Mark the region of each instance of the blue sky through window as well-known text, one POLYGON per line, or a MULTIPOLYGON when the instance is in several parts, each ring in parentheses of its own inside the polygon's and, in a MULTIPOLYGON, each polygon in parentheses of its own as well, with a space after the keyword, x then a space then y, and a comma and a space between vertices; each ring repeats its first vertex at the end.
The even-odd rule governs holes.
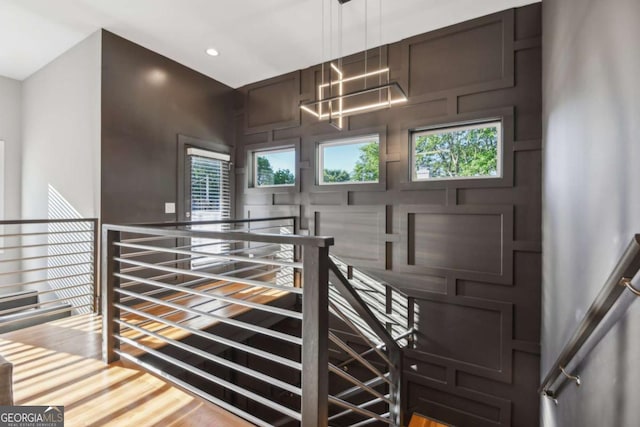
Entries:
POLYGON ((360 155, 360 147, 368 143, 363 143, 361 144, 349 144, 328 146, 324 147, 324 169, 340 170, 344 170, 348 172, 352 171, 360 155))
POLYGON ((295 170, 295 150, 289 151, 274 152, 264 153, 259 153, 259 156, 268 159, 273 171, 282 170, 288 170, 293 173, 295 170))

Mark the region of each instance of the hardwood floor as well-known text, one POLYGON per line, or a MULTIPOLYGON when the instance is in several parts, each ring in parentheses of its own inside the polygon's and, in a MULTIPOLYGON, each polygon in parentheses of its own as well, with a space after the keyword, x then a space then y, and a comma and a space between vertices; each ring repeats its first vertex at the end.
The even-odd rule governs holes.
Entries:
POLYGON ((420 415, 421 414, 414 413, 412 416, 408 427, 450 427, 440 423, 436 421, 428 419, 420 415))
POLYGON ((94 315, 83 315, 60 320, 0 335, 0 354, 14 364, 14 397, 16 405, 65 405, 65 426, 159 426, 172 426, 243 427, 252 425, 214 405, 203 401, 129 364, 121 362, 106 365, 100 360, 101 330, 101 318, 94 315))

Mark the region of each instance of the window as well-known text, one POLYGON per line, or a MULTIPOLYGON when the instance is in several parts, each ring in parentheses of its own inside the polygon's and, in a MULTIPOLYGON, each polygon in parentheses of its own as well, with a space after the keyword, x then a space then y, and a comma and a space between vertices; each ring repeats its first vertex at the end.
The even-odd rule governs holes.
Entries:
POLYGON ((501 177, 502 171, 501 159, 502 135, 502 126, 500 121, 493 121, 468 125, 420 131, 412 133, 412 181, 419 181, 457 179, 494 178, 501 177))
POLYGON ((296 159, 294 146, 280 149, 257 151, 253 152, 253 166, 254 186, 259 187, 292 186, 295 185, 296 175, 296 159))
MULTIPOLYGON (((195 221, 212 221, 227 220, 231 218, 230 174, 230 155, 196 148, 187 148, 187 154, 189 185, 189 196, 190 220, 195 221)), ((215 254, 225 253, 230 249, 229 244, 219 240, 198 238, 191 238, 191 244, 194 251, 215 254)), ((193 225, 193 230, 225 231, 229 229, 229 224, 211 224, 207 225, 193 225)), ((192 267, 210 265, 218 260, 212 258, 199 258, 192 261, 192 267)))
POLYGON ((380 147, 379 135, 368 135, 368 136, 324 142, 319 144, 318 149, 319 154, 318 163, 318 181, 320 185, 353 184, 378 183, 380 171, 379 156, 380 147))

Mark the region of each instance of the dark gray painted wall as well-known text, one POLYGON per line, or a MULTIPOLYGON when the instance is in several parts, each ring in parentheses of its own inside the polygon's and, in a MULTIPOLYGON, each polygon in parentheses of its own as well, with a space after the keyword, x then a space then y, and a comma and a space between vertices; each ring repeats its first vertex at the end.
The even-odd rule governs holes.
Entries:
MULTIPOLYGON (((415 349, 405 352, 405 408, 460 426, 537 426, 539 410, 537 392, 539 359, 541 246, 541 8, 538 4, 503 12, 395 43, 383 50, 383 61, 390 65, 392 78, 399 79, 409 94, 409 103, 392 109, 350 117, 347 130, 341 133, 299 111, 298 101, 314 97, 318 66, 242 87, 236 99, 237 183, 237 213, 256 217, 290 214, 301 216, 301 227, 312 234, 332 234, 337 244, 330 250, 355 265, 374 269, 407 292, 419 308, 419 332, 415 349), (501 117, 505 126, 503 179, 409 183, 408 161, 409 132, 413 127, 445 125, 466 120, 501 117), (314 185, 315 146, 319 140, 379 132, 383 140, 381 154, 384 178, 381 185, 320 188, 314 185), (245 150, 299 144, 298 185, 288 190, 249 189, 243 183, 246 173, 245 150)), ((363 55, 355 55, 345 67, 354 73, 363 68, 363 55)))
MULTIPOLYGON (((544 40, 543 44, 544 154, 544 204, 542 374, 546 372, 588 308, 633 234, 640 232, 640 189, 635 171, 640 161, 640 50, 637 45, 640 38, 640 3, 636 0, 545 0, 543 10, 544 40)), ((640 410, 636 401, 640 386, 640 304, 636 302, 620 323, 612 329, 578 370, 584 382, 580 389, 571 385, 563 390, 557 407, 546 402, 542 404, 544 426, 640 426, 640 410)))
POLYGON ((106 223, 118 223, 168 221, 176 221, 176 214, 164 214, 164 202, 177 202, 177 135, 181 134, 221 144, 233 145, 233 134, 231 101, 232 89, 210 78, 156 53, 104 30, 102 52, 102 96, 101 201, 102 221, 106 223))

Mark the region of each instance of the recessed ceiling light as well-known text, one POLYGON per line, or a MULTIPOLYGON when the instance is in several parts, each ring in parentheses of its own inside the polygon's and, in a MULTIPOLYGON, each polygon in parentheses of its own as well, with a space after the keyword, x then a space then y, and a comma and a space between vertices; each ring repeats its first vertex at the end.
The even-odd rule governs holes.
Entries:
POLYGON ((207 50, 206 48, 206 53, 211 56, 215 56, 214 57, 219 55, 219 51, 214 48, 208 48, 207 50))

